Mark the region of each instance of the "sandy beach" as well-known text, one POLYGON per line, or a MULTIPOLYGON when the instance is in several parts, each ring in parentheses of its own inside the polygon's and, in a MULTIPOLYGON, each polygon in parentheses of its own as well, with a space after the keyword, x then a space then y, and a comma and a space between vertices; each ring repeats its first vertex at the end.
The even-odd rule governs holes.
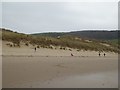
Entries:
POLYGON ((58 50, 46 49, 40 48, 35 52, 33 47, 29 47, 11 48, 5 45, 3 45, 3 51, 2 56, 3 54, 2 61, 2 71, 3 78, 2 76, 3 81, 2 84, 3 84, 3 88, 117 88, 118 86, 118 55, 115 53, 106 52, 106 56, 104 58, 103 53, 99 58, 98 53, 99 52, 91 51, 76 51, 75 49, 71 51, 67 50, 62 50, 56 49, 58 50), (73 52, 74 56, 69 55, 73 52))
POLYGON ((120 25, 118 25, 119 20, 118 16, 120 16, 118 12, 118 0, 104 0, 104 2, 99 0, 57 0, 59 1, 45 0, 41 1, 35 0, 1 0, 0 7, 1 5, 1 21, 2 25, 0 27, 0 38, 1 36, 0 45, 0 88, 6 89, 13 88, 74 88, 103 88, 101 89, 108 88, 118 88, 118 54, 120 54, 120 38, 118 37, 120 25))

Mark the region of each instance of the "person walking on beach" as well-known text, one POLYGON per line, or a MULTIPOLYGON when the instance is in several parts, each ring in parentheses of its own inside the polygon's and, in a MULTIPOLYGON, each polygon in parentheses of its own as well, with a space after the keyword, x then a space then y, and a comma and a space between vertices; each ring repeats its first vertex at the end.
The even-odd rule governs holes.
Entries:
POLYGON ((106 55, 104 52, 104 57, 106 55))
POLYGON ((36 51, 36 46, 35 48, 35 53, 36 51))
POLYGON ((100 57, 100 52, 99 55, 100 57))

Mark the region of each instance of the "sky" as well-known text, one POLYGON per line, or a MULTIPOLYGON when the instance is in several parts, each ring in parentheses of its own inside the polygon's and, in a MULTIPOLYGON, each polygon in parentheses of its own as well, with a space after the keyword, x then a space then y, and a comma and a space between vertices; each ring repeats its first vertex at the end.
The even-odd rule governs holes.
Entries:
POLYGON ((5 28, 12 29, 10 30, 17 31, 23 33, 29 33, 27 34, 33 33, 52 32, 67 32, 71 31, 90 30, 116 30, 118 27, 118 3, 116 2, 2 2, 2 27, 5 28))

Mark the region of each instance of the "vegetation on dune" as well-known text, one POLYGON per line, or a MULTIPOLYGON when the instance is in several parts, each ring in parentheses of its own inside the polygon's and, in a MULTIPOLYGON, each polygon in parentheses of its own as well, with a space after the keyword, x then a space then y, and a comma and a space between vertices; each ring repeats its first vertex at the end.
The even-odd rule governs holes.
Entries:
POLYGON ((119 46, 119 45, 115 40, 111 41, 113 40, 103 40, 105 41, 97 40, 87 40, 82 38, 82 39, 78 37, 69 35, 64 35, 58 38, 56 37, 44 36, 43 34, 42 36, 36 35, 30 35, 19 33, 4 29, 0 29, 2 30, 2 40, 6 41, 10 41, 11 42, 15 45, 19 46, 20 48, 20 43, 23 42, 24 42, 26 46, 29 46, 29 44, 36 45, 37 45, 37 48, 43 47, 44 48, 49 48, 53 49, 52 45, 53 46, 59 46, 60 48, 61 49, 66 50, 66 47, 77 49, 77 51, 83 50, 87 50, 102 51, 107 51, 116 52, 120 53, 119 46), (100 43, 110 44, 109 45, 111 46, 107 46, 100 43))
POLYGON ((15 45, 20 46, 20 41, 23 41, 27 39, 27 35, 18 33, 17 32, 13 32, 9 30, 3 29, 2 30, 2 40, 9 41, 14 43, 14 47, 15 45))

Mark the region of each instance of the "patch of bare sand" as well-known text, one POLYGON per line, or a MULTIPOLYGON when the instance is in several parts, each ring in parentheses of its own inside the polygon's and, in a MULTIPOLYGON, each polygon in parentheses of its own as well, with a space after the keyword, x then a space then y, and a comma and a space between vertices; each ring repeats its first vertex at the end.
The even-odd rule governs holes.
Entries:
POLYGON ((3 88, 47 88, 117 88, 118 86, 118 58, 116 57, 108 57, 110 56, 102 57, 68 57, 43 57, 20 57, 14 56, 4 57, 3 55, 3 88))

